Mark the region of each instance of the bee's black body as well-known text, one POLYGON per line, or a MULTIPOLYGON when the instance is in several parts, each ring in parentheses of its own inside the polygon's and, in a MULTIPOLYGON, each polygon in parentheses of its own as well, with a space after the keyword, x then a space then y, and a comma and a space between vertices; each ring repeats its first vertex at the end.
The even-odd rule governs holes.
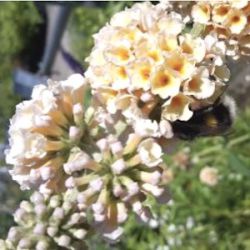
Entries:
POLYGON ((181 139, 187 140, 191 140, 196 137, 207 136, 213 136, 223 134, 230 128, 233 122, 233 113, 231 109, 235 109, 235 104, 231 99, 227 99, 225 103, 223 101, 208 107, 197 110, 195 110, 191 119, 187 121, 180 121, 178 120, 172 123, 173 132, 175 136, 181 139))

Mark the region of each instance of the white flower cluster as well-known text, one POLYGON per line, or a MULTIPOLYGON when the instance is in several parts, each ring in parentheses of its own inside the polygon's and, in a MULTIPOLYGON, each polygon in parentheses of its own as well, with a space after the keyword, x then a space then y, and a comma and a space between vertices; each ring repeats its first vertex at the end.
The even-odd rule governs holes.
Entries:
POLYGON ((75 192, 67 191, 66 193, 58 195, 45 196, 37 192, 33 193, 29 201, 22 201, 19 208, 15 211, 14 218, 17 225, 11 228, 10 229, 6 240, 0 240, 0 249, 3 250, 50 250, 55 249, 82 250, 87 249, 84 240, 88 233, 89 227, 86 221, 86 215, 84 212, 80 212, 77 207, 75 196, 75 192))
POLYGON ((10 141, 9 139, 10 147, 6 152, 6 163, 14 165, 14 169, 10 171, 13 178, 20 184, 23 189, 31 188, 39 188, 42 193, 53 191, 61 191, 65 190, 64 182, 67 175, 63 168, 65 162, 71 149, 75 145, 79 145, 83 147, 90 144, 91 137, 95 137, 99 131, 93 118, 93 109, 84 110, 84 100, 87 89, 87 85, 85 80, 81 75, 75 74, 65 81, 57 82, 49 81, 48 86, 44 85, 38 85, 34 87, 31 100, 24 101, 16 106, 16 112, 11 120, 11 124, 9 129, 10 141))
POLYGON ((155 138, 171 138, 173 134, 169 123, 179 120, 188 121, 193 115, 193 107, 200 103, 211 104, 217 99, 224 87, 224 82, 229 79, 230 73, 224 62, 226 51, 226 47, 223 41, 218 41, 216 34, 208 35, 202 39, 185 32, 185 23, 180 15, 174 12, 168 12, 165 4, 154 5, 150 3, 141 3, 116 14, 107 25, 94 35, 95 45, 88 59, 89 67, 85 75, 90 82, 93 93, 108 111, 114 114, 120 112, 138 133, 142 133, 155 138))
POLYGON ((36 188, 42 193, 49 194, 55 192, 63 192, 68 189, 76 188, 79 190, 78 201, 79 208, 85 210, 91 208, 96 226, 105 238, 116 240, 122 235, 122 228, 118 226, 127 219, 129 210, 133 210, 142 221, 148 222, 151 216, 149 208, 143 205, 143 201, 150 195, 155 196, 159 201, 168 200, 168 192, 161 182, 163 169, 162 157, 163 153, 160 145, 152 138, 134 133, 129 133, 126 128, 120 135, 114 134, 106 135, 105 126, 100 123, 100 116, 90 105, 84 113, 84 101, 87 83, 81 75, 73 75, 67 81, 57 82, 49 81, 48 86, 39 85, 34 88, 31 100, 25 101, 17 106, 16 113, 12 119, 9 131, 10 137, 10 148, 6 153, 7 162, 14 165, 14 169, 10 171, 13 179, 20 183, 22 188, 36 188))
POLYGON ((77 151, 67 163, 70 170, 72 165, 76 166, 74 171, 78 170, 78 165, 82 163, 83 157, 85 164, 85 172, 77 172, 67 179, 66 184, 68 188, 76 188, 81 191, 78 196, 78 204, 80 209, 89 209, 92 211, 95 228, 107 239, 113 241, 118 240, 124 230, 119 226, 127 220, 129 211, 132 210, 142 222, 148 223, 151 217, 150 208, 144 205, 143 202, 149 194, 154 197, 160 202, 167 202, 169 198, 168 191, 161 181, 163 169, 163 165, 161 157, 162 153, 161 147, 151 138, 144 139, 133 133, 128 135, 128 138, 124 146, 114 135, 110 135, 97 141, 99 152, 93 153, 91 157, 87 158, 85 153, 81 151, 77 151))

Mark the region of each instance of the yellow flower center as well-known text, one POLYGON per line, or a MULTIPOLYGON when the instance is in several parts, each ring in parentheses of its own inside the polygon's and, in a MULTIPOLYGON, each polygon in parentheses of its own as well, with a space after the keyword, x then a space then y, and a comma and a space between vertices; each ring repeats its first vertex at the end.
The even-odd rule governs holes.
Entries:
POLYGON ((229 7, 227 6, 221 6, 217 9, 216 10, 216 14, 220 16, 225 16, 229 11, 229 7))
POLYGON ((183 100, 180 96, 176 96, 172 99, 171 104, 172 108, 176 109, 181 106, 183 105, 183 100))
POLYGON ((236 16, 231 17, 231 22, 235 24, 239 23, 241 19, 240 16, 236 15, 236 16))
POLYGON ((170 84, 171 80, 169 76, 163 73, 162 73, 159 75, 158 76, 156 80, 156 86, 159 87, 164 87, 170 84))
POLYGON ((156 51, 152 51, 150 52, 149 53, 149 57, 153 59, 155 61, 159 61, 159 56, 157 52, 156 51))
POLYGON ((148 80, 150 76, 150 72, 151 73, 149 68, 142 68, 140 72, 141 75, 144 80, 148 80))
POLYGON ((130 57, 129 52, 127 49, 123 48, 119 48, 117 51, 117 55, 119 56, 122 61, 127 61, 129 58, 130 57))
POLYGON ((119 67, 118 70, 118 75, 122 78, 124 79, 127 78, 127 74, 125 68, 123 67, 119 67))

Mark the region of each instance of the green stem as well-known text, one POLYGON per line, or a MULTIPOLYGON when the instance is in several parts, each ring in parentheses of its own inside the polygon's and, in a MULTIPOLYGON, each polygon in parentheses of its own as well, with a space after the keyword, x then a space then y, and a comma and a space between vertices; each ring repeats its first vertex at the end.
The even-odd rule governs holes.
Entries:
POLYGON ((231 148, 236 145, 244 142, 248 140, 250 140, 250 135, 248 134, 238 137, 237 138, 230 141, 227 146, 229 148, 231 148))

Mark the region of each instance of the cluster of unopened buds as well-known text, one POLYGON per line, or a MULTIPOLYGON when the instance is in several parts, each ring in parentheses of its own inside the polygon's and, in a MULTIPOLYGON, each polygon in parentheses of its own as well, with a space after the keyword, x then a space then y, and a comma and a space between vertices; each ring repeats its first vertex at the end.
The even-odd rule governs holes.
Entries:
POLYGON ((123 233, 122 226, 132 210, 140 221, 148 224, 153 217, 147 199, 150 195, 163 204, 168 202, 169 194, 166 184, 166 167, 162 157, 172 145, 175 135, 172 126, 175 121, 187 122, 191 119, 198 108, 213 105, 223 93, 230 76, 229 70, 225 63, 229 48, 227 39, 223 39, 217 28, 224 28, 230 32, 230 38, 237 37, 247 35, 247 15, 239 15, 239 27, 229 23, 237 13, 247 13, 247 4, 226 2, 218 4, 192 3, 189 19, 174 11, 175 8, 181 10, 179 6, 164 2, 154 5, 150 3, 137 3, 131 8, 116 14, 107 25, 94 35, 95 45, 88 59, 89 67, 84 76, 77 74, 71 76, 65 81, 55 81, 49 80, 47 85, 36 85, 30 100, 24 101, 16 107, 16 112, 10 123, 10 147, 6 152, 6 161, 15 167, 10 171, 13 179, 19 183, 22 189, 34 189, 40 192, 33 195, 30 202, 22 202, 14 217, 18 226, 11 229, 7 239, 2 242, 6 249, 70 249, 84 249, 85 245, 83 241, 89 231, 100 233, 106 240, 117 241, 123 233), (222 8, 230 8, 228 16, 221 21, 222 8), (191 31, 187 20, 193 20, 191 31), (87 224, 85 214, 90 214, 87 224), (205 18, 206 13, 210 18, 205 18), (80 239, 83 245, 79 244, 80 239))
POLYGON ((22 201, 19 207, 14 214, 14 219, 17 225, 10 228, 8 235, 6 240, 0 240, 0 250, 50 250, 54 249, 83 250, 88 248, 83 242, 89 231, 89 226, 86 219, 86 213, 78 210, 75 196, 76 192, 72 191, 68 191, 62 194, 44 195, 38 192, 34 192, 31 196, 29 201, 22 201))

